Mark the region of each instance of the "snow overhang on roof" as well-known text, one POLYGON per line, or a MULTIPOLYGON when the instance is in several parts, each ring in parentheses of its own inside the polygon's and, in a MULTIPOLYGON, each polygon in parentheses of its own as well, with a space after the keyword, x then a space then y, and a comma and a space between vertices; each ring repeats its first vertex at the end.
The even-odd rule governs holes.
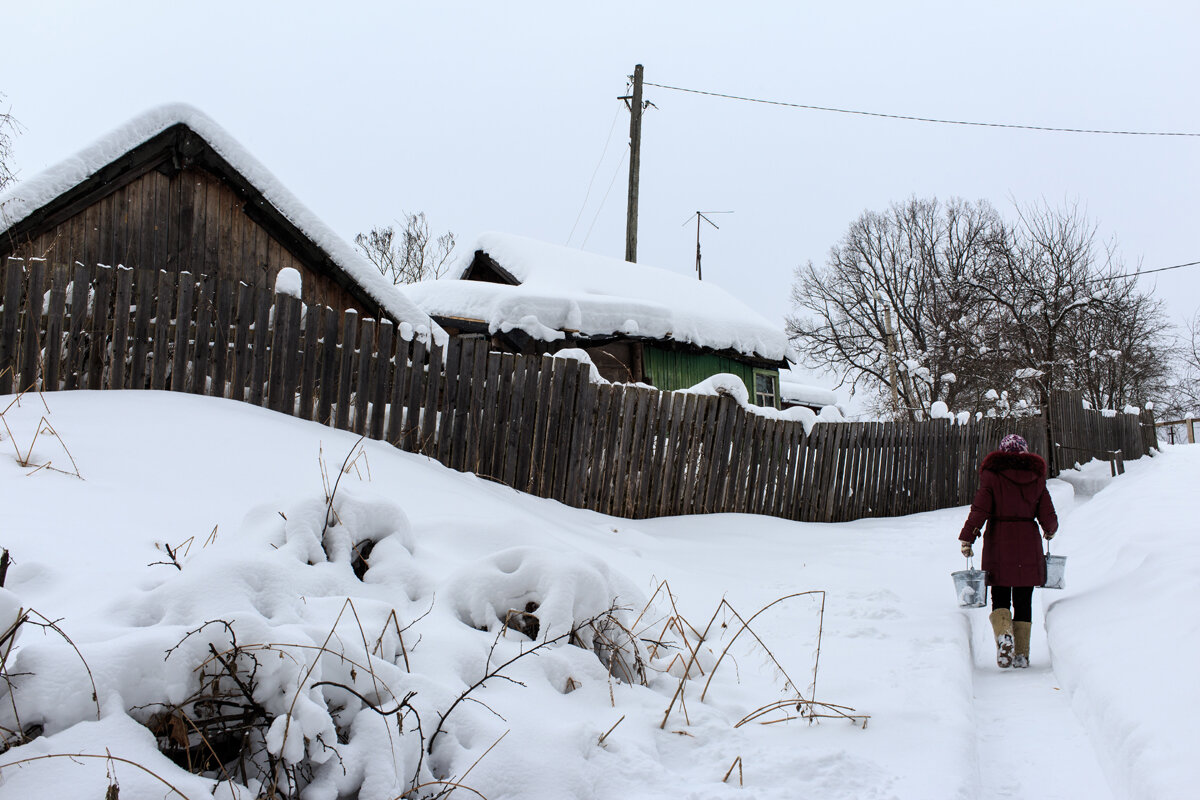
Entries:
POLYGON ((819 407, 837 406, 837 397, 833 391, 819 387, 797 383, 791 381, 781 380, 779 388, 780 397, 785 403, 819 407))
POLYGON ((176 125, 184 125, 202 139, 252 186, 289 222, 328 256, 330 260, 396 321, 409 323, 420 336, 432 332, 441 341, 446 334, 397 287, 383 277, 380 272, 306 207, 268 170, 230 135, 206 114, 187 104, 169 104, 149 110, 102 137, 73 156, 18 184, 0 197, 0 235, 129 152, 176 125))
POLYGON ((477 241, 447 278, 406 287, 407 294, 430 315, 483 321, 493 333, 520 330, 537 339, 547 341, 564 338, 564 332, 583 337, 627 336, 634 338, 669 340, 718 351, 733 351, 748 357, 783 363, 788 348, 784 331, 713 283, 642 264, 631 263, 513 235, 486 232, 477 241), (471 267, 477 250, 486 254, 505 272, 520 283, 511 285, 461 279, 471 267))

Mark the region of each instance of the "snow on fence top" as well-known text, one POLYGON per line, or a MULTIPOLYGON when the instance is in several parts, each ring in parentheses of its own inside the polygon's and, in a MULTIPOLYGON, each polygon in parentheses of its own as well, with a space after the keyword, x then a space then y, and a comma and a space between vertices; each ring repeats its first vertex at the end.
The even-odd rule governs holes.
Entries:
POLYGON ((260 162, 210 117, 190 105, 177 103, 154 108, 134 118, 67 159, 18 184, 0 197, 0 233, 6 231, 61 195, 130 151, 176 124, 183 124, 203 139, 253 186, 278 211, 324 252, 379 305, 399 322, 408 322, 421 338, 432 332, 439 341, 444 341, 445 333, 418 307, 364 258, 305 206, 260 162))
POLYGON ((564 338, 564 331, 590 336, 626 335, 639 338, 669 339, 715 350, 731 349, 744 355, 783 361, 788 343, 781 325, 774 324, 713 283, 642 264, 637 264, 508 234, 486 233, 466 252, 458 267, 443 279, 406 287, 409 296, 429 314, 485 321, 492 332, 518 329, 544 342, 564 338), (477 251, 483 251, 520 283, 512 285, 462 280, 477 251))

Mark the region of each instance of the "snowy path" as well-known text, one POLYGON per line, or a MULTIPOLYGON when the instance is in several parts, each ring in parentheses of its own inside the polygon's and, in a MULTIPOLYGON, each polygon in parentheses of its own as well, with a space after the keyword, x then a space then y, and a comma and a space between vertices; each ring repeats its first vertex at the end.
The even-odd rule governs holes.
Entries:
POLYGON ((992 633, 986 610, 972 612, 972 645, 974 692, 981 798, 1040 798, 1044 800, 1072 800, 1083 797, 1100 800, 1113 797, 1086 731, 1072 709, 1070 700, 1053 671, 1044 624, 1044 605, 1046 589, 1034 591, 1031 667, 1023 670, 1000 670, 996 665, 992 633))
MULTIPOLYGON (((1042 798, 1046 800, 1072 800, 1083 797, 1099 800, 1112 797, 1090 741, 1050 666, 1043 625, 1036 623, 1031 648, 1032 666, 1022 671, 997 669, 990 641, 990 627, 984 615, 973 618, 974 691, 980 773, 980 798, 1042 798)), ((1042 616, 1035 599, 1035 620, 1042 616)))

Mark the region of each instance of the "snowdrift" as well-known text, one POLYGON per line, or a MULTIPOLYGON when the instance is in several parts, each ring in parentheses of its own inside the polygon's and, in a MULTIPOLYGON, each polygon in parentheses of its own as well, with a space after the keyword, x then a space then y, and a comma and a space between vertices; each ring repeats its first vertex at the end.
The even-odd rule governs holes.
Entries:
MULTIPOLYGON (((94 797, 116 784, 123 800, 167 796, 253 798, 266 789, 304 798, 505 797, 970 797, 978 794, 972 617, 956 608, 947 572, 959 566, 955 537, 963 509, 827 526, 729 514, 632 522, 576 510, 440 467, 422 457, 240 403, 157 392, 71 392, 26 399, 5 413, 0 482, 6 515, 2 542, 13 558, 0 594, 1 659, 0 797, 94 797)), ((1133 797, 1183 797, 1200 777, 1182 749, 1197 736, 1194 722, 1175 713, 1195 701, 1188 664, 1196 655, 1196 614, 1184 601, 1200 573, 1180 489, 1200 473, 1200 458, 1179 447, 1139 463, 1073 512, 1071 486, 1054 484, 1064 521, 1060 550, 1072 556, 1067 591, 1045 599, 1055 667, 1117 790, 1133 797)), ((1048 758, 1043 771, 1071 769, 1048 758)))

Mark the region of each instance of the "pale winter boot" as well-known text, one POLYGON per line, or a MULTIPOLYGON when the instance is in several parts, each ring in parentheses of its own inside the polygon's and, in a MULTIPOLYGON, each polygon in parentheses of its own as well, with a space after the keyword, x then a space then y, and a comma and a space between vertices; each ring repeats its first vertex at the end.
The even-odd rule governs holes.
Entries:
POLYGON ((997 665, 1001 668, 1007 668, 1013 665, 1014 644, 1012 615, 1010 609, 998 609, 991 612, 989 618, 996 638, 997 652, 997 665))
POLYGON ((1014 621, 1013 626, 1013 632, 1015 651, 1013 662, 1013 668, 1025 668, 1029 666, 1029 653, 1032 623, 1028 622, 1014 621))

